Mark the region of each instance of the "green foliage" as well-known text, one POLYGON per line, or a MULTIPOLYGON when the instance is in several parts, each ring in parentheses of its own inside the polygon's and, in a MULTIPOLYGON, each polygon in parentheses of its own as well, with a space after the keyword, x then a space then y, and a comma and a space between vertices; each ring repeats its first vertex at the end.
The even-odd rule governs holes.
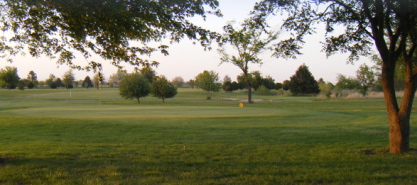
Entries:
POLYGON ((17 86, 18 90, 19 90, 23 91, 25 87, 25 83, 21 80, 20 80, 17 86))
POLYGON ((337 76, 338 81, 336 85, 336 89, 340 90, 347 89, 352 90, 361 89, 361 84, 358 80, 358 79, 350 77, 347 77, 341 74, 338 74, 338 78, 337 76))
POLYGON ((158 51, 166 55, 168 46, 162 44, 154 48, 146 44, 152 42, 160 42, 164 37, 173 42, 178 42, 185 37, 200 42, 202 46, 208 48, 211 41, 216 38, 218 34, 202 28, 192 23, 189 19, 195 16, 201 16, 205 18, 207 14, 222 15, 218 9, 218 0, 197 1, 193 0, 171 1, 144 1, 140 0, 124 1, 106 1, 94 3, 87 1, 76 1, 60 0, 35 2, 26 0, 1 1, 1 10, 0 29, 11 34, 11 38, 2 42, 1 52, 14 55, 27 49, 32 56, 44 55, 58 58, 58 64, 66 64, 79 69, 83 67, 72 63, 75 57, 74 50, 87 58, 89 65, 83 68, 89 69, 102 67, 101 65, 91 60, 90 55, 95 54, 112 61, 112 64, 118 66, 122 61, 133 65, 156 66, 158 62, 145 60, 140 57, 158 51), (133 46, 128 41, 137 41, 146 45, 142 47, 133 46), (207 8, 213 10, 207 12, 207 8))
POLYGON ((57 86, 56 82, 53 82, 49 85, 51 89, 57 89, 58 85, 57 86))
POLYGON ((198 74, 195 78, 195 85, 202 89, 207 93, 207 99, 211 98, 211 94, 214 92, 218 92, 220 90, 221 86, 222 85, 218 83, 219 80, 218 73, 217 73, 213 71, 206 71, 206 70, 201 73, 198 74))
POLYGON ((301 95, 316 94, 320 92, 320 90, 317 81, 316 81, 306 65, 302 64, 298 69, 294 75, 290 77, 290 82, 289 87, 292 94, 297 95, 301 95))
POLYGON ((283 87, 282 85, 283 90, 287 91, 288 90, 290 89, 290 81, 288 80, 284 80, 283 83, 283 87))
POLYGON ((28 82, 27 86, 29 90, 30 89, 33 89, 35 86, 36 85, 32 82, 28 82))
POLYGON ((361 89, 360 91, 363 96, 364 96, 367 94, 368 88, 369 88, 374 85, 375 79, 375 74, 371 68, 369 68, 366 64, 362 64, 356 72, 357 74, 357 78, 361 85, 361 89))
POLYGON ((75 77, 75 76, 72 70, 73 69, 70 69, 64 73, 62 83, 65 85, 66 89, 69 89, 69 86, 72 85, 73 81, 74 83, 75 77))
POLYGON ((32 82, 35 82, 37 79, 37 74, 33 71, 32 70, 28 73, 27 78, 28 80, 32 82))
POLYGON ((119 93, 123 98, 128 99, 132 99, 136 98, 139 104, 140 102, 140 98, 143 97, 147 97, 150 92, 150 86, 148 81, 145 77, 138 73, 133 73, 129 74, 126 74, 121 81, 119 85, 119 93))
POLYGON ((170 98, 174 97, 177 93, 177 88, 171 83, 163 76, 155 76, 151 85, 151 93, 153 97, 158 97, 156 98, 162 99, 163 103, 166 98, 170 98))
MULTIPOLYGON (((256 80, 260 75, 255 74, 255 84, 249 79, 251 75, 248 72, 248 63, 258 64, 262 64, 262 60, 258 56, 261 52, 268 50, 272 50, 270 43, 277 39, 278 32, 269 31, 264 27, 259 26, 256 22, 250 19, 248 19, 242 24, 240 29, 235 29, 232 22, 223 27, 224 33, 220 38, 218 38, 220 49, 219 47, 218 51, 221 56, 221 63, 231 63, 241 69, 243 73, 248 90, 248 102, 251 103, 251 92, 252 84, 255 90, 261 85, 259 80, 257 82, 256 80), (231 45, 240 55, 231 55, 226 52, 225 45, 231 45)), ((244 80, 239 80, 242 82, 244 80)))
POLYGON ((54 80, 54 84, 55 83, 57 87, 62 87, 63 85, 62 80, 59 78, 57 78, 54 80))
POLYGON ((320 92, 324 94, 327 98, 331 98, 329 97, 331 96, 333 87, 334 87, 332 83, 328 82, 329 83, 326 83, 323 81, 317 85, 319 85, 320 92))
POLYGON ((7 86, 9 90, 14 86, 14 87, 18 85, 20 79, 17 73, 17 68, 15 67, 6 66, 0 70, 0 80, 4 82, 7 86))
POLYGON ((156 75, 156 71, 154 70, 150 67, 145 67, 139 70, 140 74, 147 78, 149 83, 152 83, 153 81, 153 79, 156 75))
POLYGON ((277 91, 277 95, 284 95, 284 90, 282 88, 277 91))
POLYGON ((229 81, 224 81, 222 87, 223 90, 226 91, 233 91, 232 87, 232 83, 229 81))
POLYGON ((93 86, 93 84, 89 76, 86 76, 82 83, 82 87, 84 87, 88 89, 88 88, 93 86))
POLYGON ((186 83, 193 89, 195 85, 195 80, 191 79, 186 83))
POLYGON ((283 88, 283 84, 278 82, 278 83, 275 84, 275 89, 278 90, 282 88, 283 88))
POLYGON ((262 85, 256 90, 256 94, 259 95, 263 96, 270 95, 271 93, 269 89, 270 88, 268 88, 263 85, 262 85))

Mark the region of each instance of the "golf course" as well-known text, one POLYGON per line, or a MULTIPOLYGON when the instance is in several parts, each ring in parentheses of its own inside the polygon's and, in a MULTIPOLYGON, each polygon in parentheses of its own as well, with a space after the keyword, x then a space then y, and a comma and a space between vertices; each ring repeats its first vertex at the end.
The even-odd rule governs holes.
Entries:
POLYGON ((153 97, 140 98, 140 104, 135 100, 126 100, 120 97, 118 88, 103 88, 99 90, 92 88, 77 88, 68 90, 64 89, 52 89, 0 90, 0 184, 415 184, 417 180, 417 109, 413 107, 410 123, 410 152, 399 155, 389 153, 389 126, 384 98, 359 98, 355 99, 337 98, 321 98, 306 96, 261 96, 254 94, 253 99, 258 101, 251 104, 246 103, 247 93, 241 91, 213 93, 211 100, 206 100, 206 94, 202 89, 179 88, 176 97, 164 101, 153 97))

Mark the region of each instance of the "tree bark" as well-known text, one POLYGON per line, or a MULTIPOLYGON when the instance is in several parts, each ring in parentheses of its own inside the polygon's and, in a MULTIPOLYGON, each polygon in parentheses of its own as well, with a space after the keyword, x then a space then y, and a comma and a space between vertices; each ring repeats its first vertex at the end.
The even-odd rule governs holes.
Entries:
POLYGON ((163 104, 164 102, 164 98, 162 98, 163 104))
POLYGON ((251 91, 252 87, 250 83, 248 81, 249 86, 248 84, 248 103, 252 103, 251 95, 251 91))
POLYGON ((137 98, 138 102, 139 105, 140 103, 140 98, 137 98))
POLYGON ((387 111, 389 122, 390 153, 399 154, 409 151, 410 122, 410 118, 413 100, 416 89, 416 84, 415 86, 416 79, 411 75, 406 79, 404 93, 401 105, 399 109, 395 93, 394 82, 393 78, 395 67, 396 62, 384 62, 382 70, 382 79, 384 95, 387 111))

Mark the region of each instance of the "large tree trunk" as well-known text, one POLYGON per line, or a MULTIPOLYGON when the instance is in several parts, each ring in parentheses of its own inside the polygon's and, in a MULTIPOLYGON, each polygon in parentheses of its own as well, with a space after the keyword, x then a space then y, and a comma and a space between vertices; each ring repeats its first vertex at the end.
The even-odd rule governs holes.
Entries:
POLYGON ((137 98, 138 104, 140 104, 140 98, 137 98))
POLYGON ((164 102, 164 98, 162 98, 163 104, 164 102))
POLYGON ((252 103, 251 95, 251 91, 252 87, 250 83, 248 81, 249 86, 248 84, 248 103, 252 103))
POLYGON ((414 78, 411 71, 405 81, 405 87, 401 107, 399 108, 395 93, 394 82, 393 78, 395 67, 396 62, 384 62, 382 70, 382 79, 384 95, 388 115, 389 123, 390 153, 401 154, 401 153, 409 151, 409 146, 410 124, 409 125, 413 100, 416 89, 415 81, 416 82, 415 76, 414 78))

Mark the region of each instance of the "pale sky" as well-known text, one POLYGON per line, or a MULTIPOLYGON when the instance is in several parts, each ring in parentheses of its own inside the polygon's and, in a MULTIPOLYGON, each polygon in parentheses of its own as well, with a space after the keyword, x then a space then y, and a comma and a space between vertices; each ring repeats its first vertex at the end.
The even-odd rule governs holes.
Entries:
MULTIPOLYGON (((323 78, 325 81, 336 82, 338 72, 347 76, 356 76, 356 71, 362 63, 366 63, 369 65, 373 65, 369 58, 363 57, 353 65, 351 64, 346 64, 348 54, 336 54, 326 59, 325 53, 321 52, 322 46, 319 41, 324 41, 324 29, 319 28, 316 34, 306 37, 306 43, 302 51, 304 54, 294 59, 287 60, 278 58, 271 57, 270 53, 265 53, 261 55, 264 64, 261 66, 254 64, 249 64, 249 71, 259 70, 263 76, 271 75, 275 80, 275 82, 281 82, 288 79, 294 74, 298 67, 304 63, 308 66, 315 79, 323 78)), ((219 66, 220 60, 220 56, 217 51, 217 43, 212 43, 213 50, 209 51, 205 51, 199 44, 194 45, 187 38, 180 42, 172 45, 167 41, 162 44, 169 45, 169 56, 164 56, 156 52, 148 59, 160 62, 159 68, 156 68, 157 75, 165 75, 168 79, 172 79, 177 76, 181 76, 186 81, 194 78, 197 74, 207 70, 213 70, 219 73, 220 79, 227 75, 236 81, 236 76, 242 72, 240 69, 232 64, 223 64, 219 66)), ((220 9, 224 16, 220 18, 213 16, 208 16, 205 22, 201 17, 192 18, 192 22, 205 28, 222 33, 222 27, 232 20, 236 21, 236 27, 248 16, 249 12, 252 10, 256 0, 220 0, 220 9)), ((65 65, 59 66, 52 60, 46 57, 36 58, 26 55, 13 57, 14 63, 9 63, 4 59, 0 59, 0 67, 9 66, 13 66, 17 67, 20 78, 26 78, 29 71, 33 70, 38 76, 38 80, 44 80, 48 78, 51 73, 58 77, 62 77, 65 71, 69 70, 69 67, 65 65)), ((103 72, 106 79, 112 74, 117 71, 117 67, 112 66, 109 61, 104 60, 95 55, 92 59, 103 64, 103 72)), ((75 80, 84 79, 86 75, 93 76, 95 72, 75 71, 75 80)), ((268 21, 273 27, 278 29, 280 27, 279 22, 284 18, 276 17, 272 17, 268 21)), ((84 66, 89 63, 79 54, 73 63, 84 66)), ((133 71, 133 67, 126 64, 126 69, 129 73, 133 71)), ((280 37, 285 37, 285 33, 281 33, 280 37)), ((230 46, 230 52, 234 52, 230 46)))

